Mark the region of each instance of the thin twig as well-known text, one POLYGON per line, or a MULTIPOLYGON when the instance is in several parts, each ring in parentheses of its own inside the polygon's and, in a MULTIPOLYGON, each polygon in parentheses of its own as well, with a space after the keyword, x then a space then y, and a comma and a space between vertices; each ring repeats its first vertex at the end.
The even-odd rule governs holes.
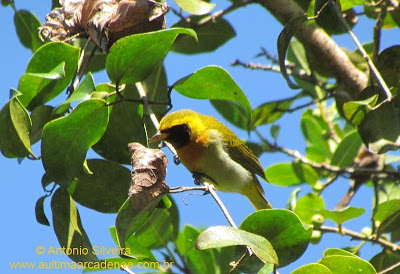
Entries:
POLYGON ((340 232, 338 227, 320 226, 322 227, 315 227, 314 230, 318 230, 322 232, 336 233, 339 234, 350 236, 354 239, 372 242, 373 243, 377 243, 394 251, 396 251, 400 250, 400 245, 387 241, 381 238, 377 239, 372 235, 371 236, 367 236, 357 232, 341 227, 340 232))
MULTIPOLYGON (((156 116, 152 110, 152 109, 147 98, 147 96, 141 83, 142 82, 138 82, 135 84, 138 91, 140 97, 143 103, 143 105, 153 124, 157 131, 159 128, 159 123, 156 116)), ((167 146, 174 156, 174 158, 176 157, 177 153, 173 146, 170 144, 166 142, 165 141, 166 145, 167 146)))
MULTIPOLYGON (((330 136, 335 142, 339 144, 341 141, 341 140, 338 136, 335 129, 334 124, 332 120, 331 115, 329 115, 328 110, 326 106, 326 104, 320 103, 322 104, 317 103, 320 107, 320 109, 326 123, 327 123, 329 130, 330 136)), ((325 97, 323 98, 326 98, 326 94, 325 97)))
POLYGON ((352 31, 350 27, 342 15, 340 8, 337 6, 336 2, 331 0, 330 2, 332 5, 343 25, 348 33, 351 37, 364 58, 367 62, 372 72, 379 84, 386 94, 388 102, 392 100, 392 95, 386 83, 379 72, 369 56, 356 36, 352 31))
POLYGON ((270 142, 259 133, 257 129, 254 129, 255 132, 263 143, 265 143, 270 149, 281 152, 296 159, 297 160, 314 168, 324 170, 335 173, 339 175, 345 174, 358 175, 363 174, 380 175, 391 176, 395 179, 400 179, 400 172, 396 171, 386 170, 382 170, 370 168, 350 167, 345 167, 341 168, 337 166, 333 166, 329 164, 325 163, 317 163, 310 160, 302 155, 301 155, 299 151, 293 150, 279 146, 270 142))
MULTIPOLYGON (((254 70, 261 70, 277 72, 281 73, 280 67, 277 65, 262 64, 250 62, 248 63, 242 62, 242 61, 238 59, 231 63, 231 66, 240 66, 254 70)), ((299 78, 303 80, 319 86, 323 86, 323 83, 319 81, 312 76, 307 74, 308 73, 304 70, 296 67, 291 66, 287 66, 287 70, 288 74, 299 78)))
POLYGON ((393 265, 377 273, 380 274, 384 274, 394 270, 399 267, 400 267, 400 262, 398 262, 393 265))
POLYGON ((380 49, 381 35, 381 31, 385 17, 386 17, 387 7, 386 1, 383 1, 380 6, 381 6, 381 10, 380 11, 374 27, 373 42, 374 40, 373 49, 373 61, 374 63, 378 60, 377 59, 380 49))

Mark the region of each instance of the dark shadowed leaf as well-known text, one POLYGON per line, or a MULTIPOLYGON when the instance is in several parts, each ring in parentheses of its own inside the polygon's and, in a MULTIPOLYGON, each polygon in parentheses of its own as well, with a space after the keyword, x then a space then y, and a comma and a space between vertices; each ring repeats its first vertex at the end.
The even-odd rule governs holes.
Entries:
MULTIPOLYGON (((96 152, 105 158, 123 164, 129 164, 131 160, 131 156, 128 149, 127 144, 133 142, 138 142, 144 145, 147 145, 147 138, 143 122, 143 105, 137 103, 125 101, 111 106, 110 116, 107 128, 99 142, 94 145, 93 148, 96 152)), ((126 98, 135 99, 139 99, 138 92, 134 84, 130 85, 127 85, 123 94, 126 98)), ((112 100, 119 100, 118 96, 114 96, 112 100)))
POLYGON ((48 102, 62 92, 68 85, 71 81, 76 70, 80 53, 80 49, 69 45, 65 43, 55 42, 51 43, 48 43, 36 51, 29 63, 25 73, 21 78, 19 82, 18 90, 23 94, 20 98, 22 104, 30 110, 41 104, 48 102), (55 72, 58 72, 61 64, 65 63, 64 70, 65 76, 59 75, 59 77, 55 77, 55 72))
POLYGON ((200 249, 200 250, 212 248, 218 248, 230 246, 234 246, 243 245, 252 247, 255 254, 266 263, 278 264, 278 258, 272 246, 269 241, 262 237, 256 234, 250 233, 246 231, 239 229, 231 227, 221 226, 217 226, 209 228, 200 234, 197 240, 196 244, 196 248, 200 249))
POLYGON ((3 107, 0 111, 0 150, 2 154, 6 157, 11 158, 18 158, 28 156, 31 152, 31 144, 30 137, 31 125, 31 121, 29 116, 26 110, 20 102, 19 99, 21 97, 14 97, 6 104, 3 107))
POLYGON ((358 129, 361 137, 364 143, 370 151, 381 154, 386 152, 389 150, 397 150, 400 146, 400 104, 399 96, 397 96, 390 102, 386 102, 376 109, 368 113, 360 124, 358 129))
POLYGON ((196 33, 192 29, 176 28, 171 29, 132 35, 118 40, 111 48, 106 61, 106 69, 109 77, 114 83, 125 84, 140 82, 144 80, 149 76, 165 57, 176 38, 180 34, 186 34, 191 36, 195 39, 197 39, 196 33))
MULTIPOLYGON (((370 262, 378 272, 380 272, 393 265, 399 262, 400 262, 400 254, 397 252, 390 251, 389 249, 385 249, 385 250, 378 254, 373 257, 370 261, 370 262)), ((395 269, 393 270, 386 273, 388 274, 395 274, 397 273, 395 269)))
POLYGON ((31 127, 30 138, 32 144, 33 144, 40 140, 41 138, 43 128, 45 124, 51 120, 52 116, 53 107, 45 105, 40 105, 34 109, 31 114, 32 128, 31 127))
POLYGON ((310 226, 303 224, 297 216, 292 212, 288 210, 278 209, 272 209, 270 210, 260 210, 248 216, 240 226, 240 229, 259 235, 267 239, 271 243, 277 254, 279 259, 279 267, 283 267, 298 259, 303 254, 307 247, 312 233, 312 229, 310 226))
POLYGON ((217 66, 209 66, 200 69, 193 73, 179 80, 173 85, 175 90, 185 96, 196 99, 223 100, 227 100, 235 102, 245 109, 247 117, 250 117, 251 107, 249 102, 246 96, 229 74, 229 73, 222 68, 217 66))
POLYGON ((68 256, 75 262, 83 262, 98 261, 98 258, 94 255, 92 246, 88 237, 82 225, 80 215, 74 201, 72 199, 65 188, 60 187, 54 194, 51 201, 51 205, 53 224, 54 230, 61 247, 72 250, 76 249, 80 250, 87 249, 89 252, 78 252, 79 254, 74 253, 68 256))
POLYGON ((376 64, 376 66, 386 83, 390 87, 400 87, 400 80, 398 76, 400 73, 400 45, 395 45, 397 46, 392 46, 382 51, 379 55, 376 64))
POLYGON ((46 124, 43 130, 41 148, 43 164, 48 176, 58 184, 66 187, 70 185, 72 181, 81 171, 88 149, 100 140, 107 126, 109 115, 108 107, 105 106, 105 101, 98 99, 90 99, 79 104, 73 112, 67 116, 56 119, 46 124))
POLYGON ((43 44, 39 37, 39 32, 38 28, 41 26, 41 22, 31 12, 24 10, 20 10, 15 12, 14 17, 14 22, 16 29, 17 34, 20 41, 23 46, 30 49, 34 52, 43 44))
POLYGON ((292 18, 285 26, 278 38, 277 46, 279 59, 280 69, 283 76, 287 82, 290 88, 296 89, 300 87, 293 83, 288 74, 285 63, 286 57, 286 53, 290 42, 295 32, 301 24, 307 21, 307 15, 304 14, 300 16, 292 18))
POLYGON ((187 36, 181 36, 177 38, 172 47, 171 50, 177 52, 185 54, 193 54, 213 51, 223 45, 231 39, 237 35, 235 31, 228 21, 224 19, 219 17, 215 20, 211 20, 206 23, 198 25, 197 23, 206 16, 199 17, 195 16, 187 18, 190 19, 190 23, 185 20, 182 20, 172 26, 175 27, 180 27, 191 28, 196 31, 198 37, 198 41, 196 41, 192 38, 187 36))
POLYGON ((44 202, 47 197, 48 196, 41 196, 37 201, 35 207, 35 216, 38 223, 43 225, 50 226, 50 224, 45 214, 44 209, 44 202))
POLYGON ((84 206, 104 213, 117 213, 122 204, 123 204, 128 196, 128 193, 131 181, 131 172, 126 168, 114 162, 100 159, 89 159, 87 162, 89 168, 93 174, 87 174, 82 172, 78 175, 75 182, 68 188, 69 193, 75 201, 84 206))
POLYGON ((209 3, 207 1, 195 0, 174 0, 179 7, 183 10, 191 14, 198 15, 202 15, 207 13, 211 11, 215 6, 215 4, 209 3))

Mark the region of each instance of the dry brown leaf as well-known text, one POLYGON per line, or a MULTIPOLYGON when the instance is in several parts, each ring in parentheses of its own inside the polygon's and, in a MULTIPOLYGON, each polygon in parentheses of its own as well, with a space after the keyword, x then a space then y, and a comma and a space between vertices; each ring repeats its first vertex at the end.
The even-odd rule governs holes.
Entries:
POLYGON ((81 36, 89 37, 103 50, 108 51, 114 42, 123 37, 133 34, 165 29, 165 15, 168 10, 168 5, 155 2, 151 0, 60 0, 61 8, 56 8, 49 13, 46 18, 46 22, 40 29, 40 36, 42 40, 59 41, 64 41, 72 38, 78 34, 81 36))
POLYGON ((169 192, 169 187, 165 184, 166 168, 168 160, 165 154, 160 149, 149 149, 138 143, 129 143, 128 147, 131 154, 132 170, 132 180, 129 192, 130 200, 133 207, 137 210, 139 210, 150 203, 154 199, 161 195, 169 192))

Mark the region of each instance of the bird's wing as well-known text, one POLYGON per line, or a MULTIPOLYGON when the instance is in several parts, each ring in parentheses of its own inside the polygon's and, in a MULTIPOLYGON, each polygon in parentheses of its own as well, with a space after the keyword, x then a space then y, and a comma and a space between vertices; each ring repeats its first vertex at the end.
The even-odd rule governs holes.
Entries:
POLYGON ((249 148, 242 143, 234 142, 229 144, 228 143, 227 149, 229 156, 235 161, 251 172, 252 174, 256 174, 266 180, 265 174, 263 169, 257 158, 249 148))

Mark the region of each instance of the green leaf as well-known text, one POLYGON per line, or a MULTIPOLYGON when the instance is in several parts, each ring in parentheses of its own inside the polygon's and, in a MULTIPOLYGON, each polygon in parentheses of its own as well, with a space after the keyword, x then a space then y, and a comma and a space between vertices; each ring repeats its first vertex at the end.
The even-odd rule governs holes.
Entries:
POLYGON ((197 39, 196 33, 192 29, 176 28, 169 29, 132 35, 118 40, 111 48, 106 61, 106 69, 109 77, 114 83, 123 84, 136 83, 144 80, 149 76, 165 57, 174 41, 179 34, 187 34, 197 39))
POLYGON ((345 11, 354 7, 354 6, 361 5, 365 4, 365 1, 363 0, 342 0, 340 1, 342 10, 345 11))
POLYGON ((321 264, 317 263, 312 263, 300 267, 293 271, 292 274, 331 274, 332 272, 325 266, 321 264))
POLYGON ((186 266, 189 268, 189 272, 194 274, 213 273, 217 273, 216 267, 216 259, 213 250, 199 250, 195 249, 196 240, 200 234, 200 231, 188 225, 186 225, 179 235, 176 241, 176 245, 179 253, 182 256, 186 266))
POLYGON ((65 62, 62 62, 59 64, 50 71, 49 72, 41 73, 27 73, 27 75, 33 76, 35 77, 48 79, 53 80, 61 79, 61 78, 65 77, 65 62))
POLYGON ((30 133, 30 138, 31 144, 38 142, 41 138, 44 125, 51 120, 52 116, 53 107, 44 105, 40 105, 34 109, 33 110, 31 114, 32 127, 30 133))
POLYGON ((126 200, 119 210, 117 216, 115 225, 117 233, 117 241, 119 247, 124 248, 126 243, 125 242, 128 238, 140 228, 148 220, 155 209, 159 203, 163 196, 164 195, 160 195, 154 198, 150 203, 146 204, 140 204, 140 208, 134 201, 133 202, 131 197, 126 200))
MULTIPOLYGON (((146 258, 152 261, 156 261, 157 260, 151 250, 145 247, 141 246, 139 242, 136 240, 135 235, 133 235, 127 239, 125 243, 126 249, 123 251, 127 251, 131 257, 144 258, 146 258)), ((110 233, 115 243, 118 245, 116 230, 115 226, 113 226, 109 228, 110 233)))
POLYGON ((400 104, 399 96, 397 96, 390 102, 386 102, 376 109, 368 113, 358 127, 359 133, 364 143, 371 152, 382 154, 390 150, 397 150, 400 146, 400 115, 399 102, 400 104))
POLYGON ((17 34, 20 41, 23 46, 27 48, 32 50, 34 53, 39 47, 43 45, 43 43, 40 39, 38 30, 42 23, 37 19, 37 17, 30 12, 26 10, 20 10, 15 12, 14 17, 14 22, 16 29, 17 34))
POLYGON ((270 129, 270 133, 272 138, 276 141, 277 141, 279 134, 280 130, 280 126, 278 125, 272 125, 270 129))
POLYGON ((327 218, 333 221, 339 225, 343 224, 343 223, 352 219, 354 219, 364 214, 365 213, 365 209, 363 208, 347 207, 346 208, 339 210, 329 210, 325 209, 316 211, 315 212, 320 214, 326 218, 327 218))
POLYGON ((304 70, 307 74, 311 74, 311 71, 310 66, 308 62, 306 52, 304 47, 302 43, 297 40, 294 40, 290 42, 287 53, 287 59, 292 62, 294 63, 304 70))
POLYGON ((389 217, 395 213, 400 210, 400 199, 396 199, 392 200, 389 200, 385 202, 379 204, 374 211, 373 218, 374 220, 379 222, 381 223, 387 219, 389 217))
POLYGON ((38 223, 46 226, 50 226, 50 224, 45 214, 44 209, 44 202, 47 197, 48 196, 41 196, 37 201, 35 207, 35 216, 38 223))
POLYGON ((21 102, 27 109, 32 110, 37 106, 45 103, 56 97, 59 94, 66 88, 71 81, 76 71, 80 53, 80 49, 61 42, 52 42, 46 44, 36 51, 29 63, 25 73, 21 78, 19 82, 18 90, 23 94, 20 98, 21 102), (58 79, 47 79, 50 78, 57 78, 56 75, 60 75, 60 67, 62 63, 65 63, 65 77, 58 79))
POLYGON ((334 255, 330 255, 332 256, 325 257, 318 262, 325 266, 333 273, 364 273, 371 274, 376 272, 372 265, 368 262, 358 257, 352 256, 334 255))
POLYGON ((54 230, 61 247, 68 249, 86 250, 89 252, 77 252, 67 256, 75 262, 85 262, 98 261, 98 258, 94 255, 92 246, 86 233, 82 225, 79 213, 75 203, 64 188, 60 187, 54 194, 51 201, 51 205, 53 224, 54 230))
POLYGON ((66 187, 70 185, 75 177, 79 175, 83 165, 87 151, 92 146, 101 138, 107 126, 109 115, 108 107, 105 106, 105 101, 98 99, 90 99, 79 104, 73 112, 67 116, 54 120, 46 124, 43 130, 41 150, 42 154, 42 159, 44 167, 48 176, 58 184, 66 187))
MULTIPOLYGON (((394 252, 388 249, 385 249, 380 253, 374 256, 370 261, 370 262, 378 272, 380 272, 393 265, 399 262, 400 262, 400 255, 398 252, 394 252)), ((396 273, 396 269, 391 271, 387 272, 387 274, 394 274, 398 273, 398 270, 396 273)))
MULTIPOLYGON (((147 137, 143 120, 143 105, 136 103, 126 101, 113 105, 111 108, 110 116, 107 128, 99 142, 94 145, 92 149, 105 158, 122 164, 130 164, 131 156, 128 150, 127 143, 138 142, 147 147, 147 137)), ((127 85, 123 94, 125 98, 134 99, 140 99, 135 85, 127 85)), ((114 100, 119 100, 118 96, 114 96, 114 100)))
POLYGON ((203 15, 211 11, 215 6, 215 4, 211 4, 205 1, 197 0, 174 0, 179 7, 183 10, 191 14, 196 15, 203 15))
POLYGON ((332 154, 329 146, 327 140, 328 137, 325 135, 329 129, 325 128, 326 125, 321 123, 321 119, 319 119, 308 112, 304 112, 301 122, 301 127, 303 134, 307 141, 310 145, 318 147, 323 154, 326 158, 330 158, 332 154))
POLYGON ((284 186, 291 186, 300 184, 305 182, 311 185, 315 185, 317 182, 319 177, 317 173, 311 166, 296 162, 291 163, 280 163, 270 166, 265 170, 265 174, 267 178, 272 184, 284 186))
POLYGON ((317 214, 317 211, 325 209, 325 206, 323 198, 314 193, 310 193, 306 195, 305 195, 298 200, 295 207, 294 211, 297 215, 303 222, 311 225, 312 223, 312 217, 317 214))
POLYGON ((397 46, 392 46, 384 50, 379 54, 377 59, 376 66, 386 83, 390 87, 400 87, 400 78, 396 76, 400 74, 400 45, 395 45, 397 46))
POLYGON ((290 42, 295 32, 301 24, 302 25, 307 19, 307 15, 305 14, 293 18, 287 23, 282 31, 279 35, 277 45, 278 53, 280 68, 282 75, 287 82, 290 88, 296 89, 300 87, 293 83, 288 74, 285 63, 286 55, 287 50, 290 42))
POLYGON ((334 255, 338 255, 349 256, 357 258, 358 257, 354 254, 343 249, 335 248, 328 248, 328 249, 324 251, 324 257, 326 257, 334 255))
POLYGON ((349 121, 354 125, 357 126, 360 124, 366 115, 366 114, 370 112, 370 108, 368 107, 373 107, 376 103, 378 99, 378 95, 375 95, 367 99, 355 101, 351 101, 344 103, 343 107, 343 111, 346 118, 349 121))
POLYGON ((200 249, 200 250, 212 248, 218 248, 230 246, 234 246, 241 245, 250 246, 256 255, 266 263, 278 264, 278 258, 276 253, 269 241, 264 238, 260 236, 243 230, 230 227, 218 226, 214 226, 209 228, 205 231, 201 233, 197 240, 196 244, 196 248, 200 249))
POLYGON ((210 100, 212 106, 228 121, 239 128, 246 130, 247 130, 248 126, 248 117, 241 106, 236 103, 231 101, 219 100, 210 100))
POLYGON ((90 71, 86 76, 85 78, 80 84, 76 90, 72 93, 70 97, 61 104, 54 109, 53 114, 60 114, 64 113, 64 110, 69 108, 70 103, 78 101, 82 101, 87 100, 91 98, 91 94, 95 91, 95 85, 93 77, 90 71))
POLYGON ((261 105, 254 109, 252 112, 251 122, 249 128, 252 129, 256 128, 258 126, 274 122, 275 121, 282 117, 285 112, 290 108, 294 100, 280 100, 278 101, 268 102, 261 105))
POLYGON ((193 73, 179 80, 173 85, 175 90, 185 96, 196 99, 223 100, 227 100, 235 102, 241 106, 245 111, 249 120, 251 113, 251 106, 246 96, 229 74, 229 73, 222 68, 217 66, 209 66, 200 69, 193 73))
POLYGON ((131 181, 131 172, 126 168, 114 162, 100 159, 91 159, 86 161, 93 174, 91 175, 82 172, 78 175, 76 181, 68 189, 69 193, 75 201, 84 206, 104 213, 117 213, 119 209, 125 201, 127 197, 131 181))
MULTIPOLYGON (((154 70, 152 74, 142 82, 143 87, 146 93, 148 101, 159 102, 168 102, 168 87, 166 71, 164 65, 160 63, 159 67, 154 70)), ((160 114, 165 112, 168 106, 166 105, 160 105, 152 104, 152 109, 154 113, 160 114)), ((154 134, 148 133, 149 136, 153 136, 154 134)), ((155 135, 155 128, 154 133, 155 135)), ((182 36, 185 37, 187 36, 182 36)))
POLYGON ((332 165, 340 167, 349 167, 353 165, 354 161, 354 160, 357 156, 360 148, 362 144, 362 141, 357 131, 356 131, 352 133, 351 133, 344 138, 338 146, 332 157, 331 164, 332 165))
POLYGON ((203 18, 207 18, 207 16, 193 16, 188 18, 189 22, 185 20, 182 20, 173 25, 172 27, 180 27, 191 28, 196 32, 198 37, 198 41, 196 41, 190 37, 186 36, 182 36, 177 39, 174 43, 171 49, 173 51, 185 54, 194 54, 214 51, 218 48, 226 43, 231 39, 237 35, 235 31, 228 21, 220 17, 216 18, 216 20, 211 20, 206 23, 198 24, 203 18))
POLYGON ((279 267, 283 267, 298 259, 303 254, 307 247, 312 233, 312 229, 310 226, 303 224, 297 216, 292 211, 281 209, 272 209, 268 210, 260 210, 248 216, 239 227, 241 229, 261 236, 267 239, 271 243, 277 254, 279 259, 279 267))
POLYGON ((27 156, 32 153, 31 151, 30 130, 31 132, 31 121, 29 116, 26 110, 22 105, 17 97, 13 97, 7 104, 6 103, 0 111, 0 128, 3 130, 0 130, 0 150, 2 154, 6 157, 11 158, 18 158, 27 156))
POLYGON ((168 242, 176 239, 178 235, 179 231, 179 216, 177 207, 175 203, 168 209, 155 209, 151 216, 143 226, 137 230, 134 236, 137 242, 142 246, 151 249, 156 249, 161 248, 167 246, 168 242))

